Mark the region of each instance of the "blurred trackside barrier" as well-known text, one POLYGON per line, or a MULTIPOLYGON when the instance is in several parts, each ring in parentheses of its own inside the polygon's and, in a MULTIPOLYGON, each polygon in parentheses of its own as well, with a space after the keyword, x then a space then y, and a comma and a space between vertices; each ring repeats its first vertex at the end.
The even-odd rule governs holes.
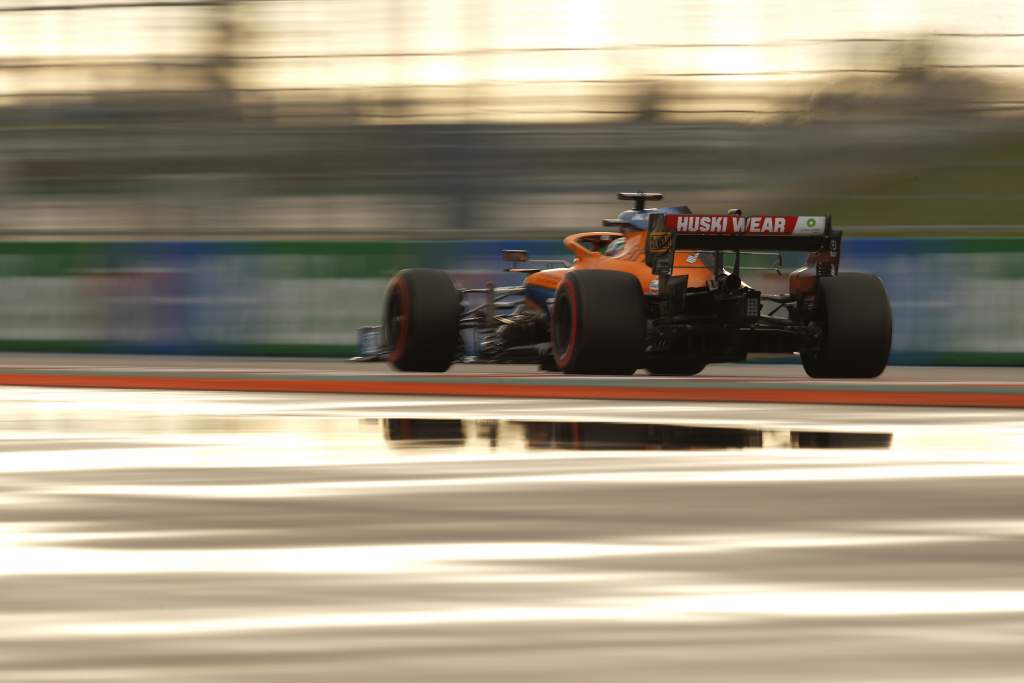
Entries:
MULTIPOLYGON (((0 242, 0 351, 25 351, 346 356, 355 354, 357 327, 378 322, 385 287, 392 274, 403 267, 435 265, 454 268, 459 255, 474 252, 471 244, 435 242, 363 242, 311 241, 221 242, 0 242)), ((491 271, 501 267, 496 244, 474 250, 488 253, 491 271)), ((536 249, 541 243, 523 242, 522 246, 536 249)), ((485 281, 490 275, 481 272, 474 280, 485 281)))
MULTIPOLYGON (((514 283, 517 278, 501 272, 500 248, 523 248, 540 258, 567 258, 558 240, 519 241, 403 242, 2 242, 0 248, 0 350, 344 356, 354 353, 357 327, 378 322, 383 291, 390 275, 402 267, 423 266, 451 269, 465 285, 514 283)), ((918 238, 850 238, 845 242, 842 269, 874 272, 884 279, 892 299, 895 323, 893 362, 916 364, 1024 364, 1024 237, 926 237, 918 238)), ((749 274, 755 286, 780 291, 786 286, 773 275, 749 274)), ((786 265, 795 267, 803 259, 795 253, 786 265)))

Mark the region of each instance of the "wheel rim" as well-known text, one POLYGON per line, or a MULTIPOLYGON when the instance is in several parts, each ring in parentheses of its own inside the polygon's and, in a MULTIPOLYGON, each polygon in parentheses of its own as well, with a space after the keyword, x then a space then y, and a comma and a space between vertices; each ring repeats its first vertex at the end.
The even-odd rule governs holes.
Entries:
POLYGON ((809 365, 814 368, 816 373, 822 372, 827 354, 828 336, 827 309, 825 303, 824 293, 819 289, 817 293, 815 302, 817 309, 814 314, 813 322, 816 323, 821 331, 817 346, 809 351, 807 355, 809 361, 809 365))
POLYGON ((566 280, 559 289, 554 310, 554 318, 552 325, 554 354, 557 366, 564 369, 570 362, 574 349, 576 338, 577 310, 574 298, 575 290, 571 280, 566 280))
POLYGON ((388 297, 386 319, 386 337, 391 349, 389 356, 390 360, 398 360, 404 355, 408 340, 409 332, 409 299, 408 288, 403 280, 396 279, 388 297))

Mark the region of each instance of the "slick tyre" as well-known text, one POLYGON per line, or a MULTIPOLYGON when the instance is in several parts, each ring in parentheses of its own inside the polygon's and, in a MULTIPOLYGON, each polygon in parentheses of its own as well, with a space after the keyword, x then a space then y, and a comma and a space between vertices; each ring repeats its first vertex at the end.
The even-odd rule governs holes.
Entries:
POLYGON ((611 374, 630 375, 643 365, 646 339, 646 318, 643 294, 638 280, 632 274, 603 270, 585 270, 568 272, 556 292, 551 324, 552 350, 557 368, 565 373, 584 374, 611 374))
POLYGON ((399 272, 390 282, 386 292, 383 326, 385 342, 390 350, 388 360, 393 367, 402 371, 445 372, 450 366, 458 349, 461 308, 461 296, 447 272, 431 269, 407 269, 399 272))
POLYGON ((700 359, 694 358, 685 358, 665 357, 663 358, 648 358, 646 364, 646 368, 649 374, 657 376, 690 376, 697 375, 705 369, 706 363, 700 359))
POLYGON ((881 374, 887 366, 892 339, 892 319, 890 303, 882 281, 874 275, 859 273, 844 273, 831 277, 821 277, 818 283, 815 320, 823 331, 819 347, 801 352, 801 360, 808 375, 815 378, 873 378, 881 374))

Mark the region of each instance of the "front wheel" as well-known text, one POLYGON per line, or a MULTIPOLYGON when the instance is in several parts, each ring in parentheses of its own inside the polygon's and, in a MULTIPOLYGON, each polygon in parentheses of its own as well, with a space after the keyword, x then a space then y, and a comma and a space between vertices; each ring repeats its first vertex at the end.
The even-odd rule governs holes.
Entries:
POLYGON ((831 277, 821 277, 818 282, 815 321, 821 328, 822 334, 818 347, 801 352, 801 360, 808 375, 815 378, 873 378, 881 374, 887 366, 891 346, 892 320, 890 303, 882 281, 874 275, 859 273, 844 273, 831 277))
POLYGON ((406 269, 399 272, 390 282, 386 293, 383 326, 385 341, 389 349, 388 360, 393 367, 402 371, 444 372, 451 366, 458 347, 461 310, 461 295, 446 272, 432 269, 406 269))
POLYGON ((647 324, 643 293, 638 280, 632 274, 602 270, 581 270, 567 273, 556 293, 551 322, 552 351, 557 368, 567 373, 630 375, 643 365, 647 324))

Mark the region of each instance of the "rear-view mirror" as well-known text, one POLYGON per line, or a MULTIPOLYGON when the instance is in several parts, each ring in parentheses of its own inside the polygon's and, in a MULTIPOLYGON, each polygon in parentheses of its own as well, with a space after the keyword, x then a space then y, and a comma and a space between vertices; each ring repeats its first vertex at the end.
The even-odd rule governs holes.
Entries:
POLYGON ((502 250, 502 256, 504 261, 521 263, 529 260, 529 256, 527 250, 502 250))

